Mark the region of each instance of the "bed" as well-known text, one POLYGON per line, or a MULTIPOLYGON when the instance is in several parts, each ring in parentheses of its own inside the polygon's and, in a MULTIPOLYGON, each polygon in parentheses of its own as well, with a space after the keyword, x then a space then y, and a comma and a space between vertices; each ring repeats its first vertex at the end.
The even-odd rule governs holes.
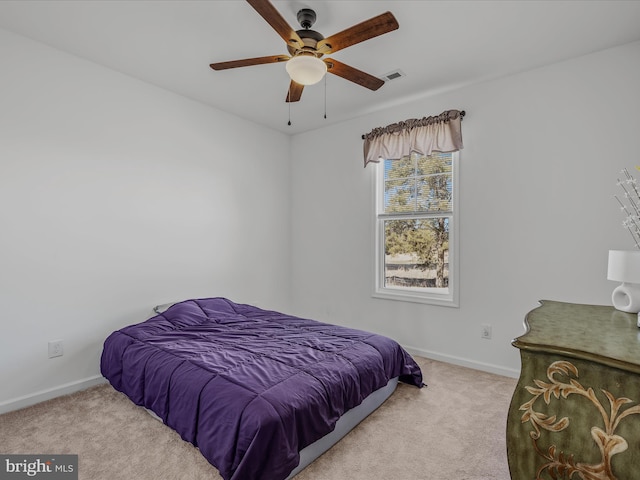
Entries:
POLYGON ((387 337, 236 303, 224 298, 190 299, 175 304, 146 321, 114 331, 105 341, 101 361, 101 371, 115 389, 125 394, 135 403, 151 411, 185 440, 195 445, 225 480, 280 480, 292 477, 345 434, 390 396, 398 380, 421 388, 422 372, 412 357, 394 341, 387 337))

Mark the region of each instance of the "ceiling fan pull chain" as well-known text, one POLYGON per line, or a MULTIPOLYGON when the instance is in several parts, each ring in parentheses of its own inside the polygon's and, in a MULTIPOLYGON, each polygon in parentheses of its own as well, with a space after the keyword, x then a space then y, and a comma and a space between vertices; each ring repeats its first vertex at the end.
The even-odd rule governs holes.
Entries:
POLYGON ((328 118, 327 117, 327 76, 325 76, 324 79, 324 119, 328 118))
MULTIPOLYGON (((290 126, 292 125, 291 118, 291 103, 289 100, 288 105, 288 126, 290 126)), ((292 99, 291 98, 291 84, 289 88, 289 93, 288 100, 292 99)))

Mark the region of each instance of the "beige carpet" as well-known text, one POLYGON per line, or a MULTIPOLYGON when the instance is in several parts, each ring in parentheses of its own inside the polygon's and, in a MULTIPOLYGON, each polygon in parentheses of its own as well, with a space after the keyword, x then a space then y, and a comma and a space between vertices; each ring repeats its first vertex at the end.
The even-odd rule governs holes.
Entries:
MULTIPOLYGON (((417 357, 429 387, 420 389, 402 384, 388 400, 341 441, 298 475, 295 480, 421 480, 509 480, 506 456, 505 431, 507 408, 517 380, 417 357)), ((201 480, 221 480, 220 476, 196 449, 107 384, 0 416, 0 453, 79 454, 79 479, 84 480, 201 480)))

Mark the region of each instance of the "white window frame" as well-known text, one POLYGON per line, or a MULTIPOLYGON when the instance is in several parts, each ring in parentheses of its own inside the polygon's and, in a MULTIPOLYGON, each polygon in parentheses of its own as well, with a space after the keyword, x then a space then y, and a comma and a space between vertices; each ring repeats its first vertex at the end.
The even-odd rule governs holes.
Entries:
POLYGON ((450 307, 459 307, 459 250, 458 233, 459 205, 458 196, 459 184, 458 173, 460 152, 453 152, 452 157, 452 180, 453 184, 452 207, 449 224, 449 265, 448 294, 385 287, 384 270, 385 261, 384 254, 384 220, 390 219, 389 215, 381 214, 384 209, 384 160, 374 165, 375 171, 373 176, 373 191, 374 245, 374 280, 373 297, 384 299, 413 302, 450 307))

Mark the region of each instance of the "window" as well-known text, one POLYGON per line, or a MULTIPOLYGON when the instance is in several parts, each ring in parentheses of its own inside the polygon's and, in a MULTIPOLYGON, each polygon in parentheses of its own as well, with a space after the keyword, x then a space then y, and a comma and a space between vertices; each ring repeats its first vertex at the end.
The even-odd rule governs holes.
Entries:
POLYGON ((429 157, 416 154, 397 160, 384 160, 377 165, 375 194, 376 216, 376 275, 374 296, 378 297, 427 303, 449 306, 458 306, 456 229, 457 193, 457 163, 459 152, 447 153, 433 152, 429 157))

